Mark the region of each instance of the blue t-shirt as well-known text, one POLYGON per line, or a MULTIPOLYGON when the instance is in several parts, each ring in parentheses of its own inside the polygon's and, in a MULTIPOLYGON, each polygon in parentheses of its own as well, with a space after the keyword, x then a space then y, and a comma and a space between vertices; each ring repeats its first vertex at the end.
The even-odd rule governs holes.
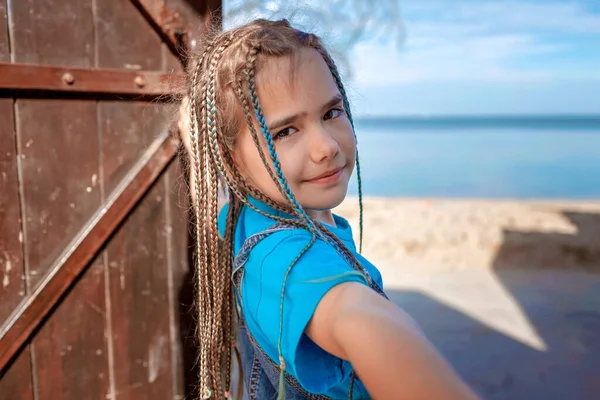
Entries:
MULTIPOLYGON (((296 263, 287 278, 285 289, 282 340, 282 352, 288 372, 294 376, 307 391, 335 398, 347 398, 351 379, 352 367, 349 363, 326 352, 316 345, 304 332, 320 300, 332 287, 343 282, 355 281, 368 285, 363 278, 355 274, 343 274, 354 270, 341 257, 333 247, 321 240, 317 240, 296 263)), ((280 304, 282 285, 286 271, 292 262, 311 239, 311 235, 307 230, 296 229, 274 232, 254 247, 245 265, 241 286, 243 314, 248 328, 264 351, 275 363, 279 364, 277 347, 280 325, 280 304)), ((234 249, 236 255, 247 238, 272 226, 276 222, 244 205, 235 230, 234 249)), ((377 268, 356 252, 351 229, 346 219, 334 215, 336 227, 327 226, 348 248, 376 282, 383 287, 381 276, 377 268)), ((250 198, 250 202, 259 209, 271 215, 287 216, 256 199, 250 198)), ((368 394, 362 383, 355 380, 354 398, 368 398, 368 394)), ((219 214, 219 232, 224 233, 227 210, 227 204, 219 214)))

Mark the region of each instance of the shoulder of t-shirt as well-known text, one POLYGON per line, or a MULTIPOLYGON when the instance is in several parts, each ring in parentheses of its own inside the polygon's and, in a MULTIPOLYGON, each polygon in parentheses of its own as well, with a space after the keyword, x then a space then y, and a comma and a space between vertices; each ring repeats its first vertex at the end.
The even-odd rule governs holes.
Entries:
POLYGON ((274 254, 280 257, 286 252, 293 252, 298 247, 302 248, 308 244, 312 237, 311 233, 304 229, 296 228, 285 229, 277 230, 266 237, 255 246, 255 252, 265 254, 270 256, 274 254))
MULTIPOLYGON (((281 266, 290 264, 296 260, 296 264, 315 265, 326 263, 329 265, 336 264, 349 272, 352 268, 332 245, 319 238, 313 239, 312 233, 305 229, 295 229, 286 229, 274 232, 257 244, 251 253, 245 268, 248 274, 257 273, 266 277, 279 275, 282 270, 281 266), (258 266, 257 270, 253 271, 253 266, 258 266)), ((328 277, 325 270, 316 268, 313 272, 311 267, 309 274, 315 279, 328 277), (324 271, 324 276, 317 276, 319 271, 324 271)))

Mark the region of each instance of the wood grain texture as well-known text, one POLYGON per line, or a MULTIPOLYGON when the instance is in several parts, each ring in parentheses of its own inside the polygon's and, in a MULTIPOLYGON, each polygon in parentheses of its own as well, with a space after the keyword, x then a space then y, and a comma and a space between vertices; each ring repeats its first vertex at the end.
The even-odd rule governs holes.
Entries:
POLYGON ((106 249, 109 267, 110 299, 112 307, 112 339, 114 354, 115 397, 117 400, 147 398, 171 398, 173 392, 171 365, 171 335, 169 323, 168 269, 167 264, 165 214, 164 208, 165 196, 164 185, 161 180, 151 190, 126 221, 106 249))
POLYGON ((30 352, 29 347, 26 347, 16 358, 8 368, 4 375, 0 375, 0 400, 33 400, 33 389, 31 373, 30 352))
POLYGON ((70 66, 89 67, 94 66, 94 28, 92 0, 62 0, 58 2, 54 0, 19 0, 10 2, 11 11, 11 36, 14 46, 13 50, 14 62, 70 66))
POLYGON ((96 13, 98 62, 96 66, 100 68, 112 68, 154 70, 162 70, 161 40, 153 29, 130 1, 116 0, 104 0, 97 3, 96 13))
POLYGON ((25 296, 25 289, 22 247, 23 236, 21 231, 20 206, 18 183, 16 144, 16 139, 14 131, 13 108, 13 99, 0 99, 0 154, 0 231, 2 235, 0 246, 0 325, 25 296))
POLYGON ((104 327, 106 322, 105 287, 103 263, 95 261, 40 330, 33 340, 36 364, 39 399, 88 399, 105 400, 109 390, 108 353, 104 327))
POLYGON ((10 62, 10 49, 8 32, 7 15, 7 7, 6 0, 0 0, 0 62, 10 62))
POLYGON ((21 150, 22 180, 24 203, 25 233, 27 256, 26 260, 27 276, 30 287, 34 286, 47 271, 49 266, 84 225, 100 205, 100 197, 98 181, 99 145, 95 128, 97 124, 96 106, 94 101, 71 100, 47 100, 30 99, 17 101, 17 129, 21 150))

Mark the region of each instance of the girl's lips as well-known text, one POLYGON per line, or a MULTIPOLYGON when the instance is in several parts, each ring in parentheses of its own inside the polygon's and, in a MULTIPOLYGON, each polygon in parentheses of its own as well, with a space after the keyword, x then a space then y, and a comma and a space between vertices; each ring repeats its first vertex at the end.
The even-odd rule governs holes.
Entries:
POLYGON ((321 184, 325 184, 332 183, 338 180, 344 170, 343 167, 326 173, 316 178, 307 181, 311 183, 321 184))

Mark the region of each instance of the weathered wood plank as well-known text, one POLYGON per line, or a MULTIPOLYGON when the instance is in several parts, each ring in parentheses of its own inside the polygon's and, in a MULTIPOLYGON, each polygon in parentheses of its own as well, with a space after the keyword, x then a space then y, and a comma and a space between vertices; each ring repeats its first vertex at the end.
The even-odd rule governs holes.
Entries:
POLYGON ((109 390, 108 357, 104 326, 106 318, 104 269, 102 261, 95 261, 80 281, 76 284, 60 306, 56 310, 33 340, 37 372, 37 387, 41 399, 90 399, 105 400, 109 390))
POLYGON ((7 9, 6 0, 0 0, 0 62, 10 62, 10 48, 8 35, 7 14, 7 9))
MULTIPOLYGON (((0 326, 25 296, 25 288, 22 249, 22 238, 18 187, 16 145, 16 139, 14 131, 13 108, 13 99, 0 99, 0 164, 0 234, 2 238, 0 245, 0 326)), ((27 347, 15 360, 0 380, 0 400, 22 399, 26 400, 33 398, 29 349, 27 347)))
POLYGON ((116 0, 105 0, 97 2, 96 19, 97 32, 98 60, 97 68, 120 68, 150 70, 162 70, 161 50, 161 39, 154 30, 150 27, 145 19, 130 1, 116 0))
POLYGON ((8 369, 4 375, 0 375, 0 400, 33 400, 33 389, 31 376, 30 355, 29 347, 27 347, 18 355, 16 359, 8 369))
POLYGON ((86 101, 22 99, 17 101, 17 128, 21 151, 22 181, 25 208, 23 212, 25 219, 25 234, 27 253, 27 276, 30 287, 34 286, 46 272, 48 267, 60 253, 64 247, 85 224, 87 220, 100 205, 100 198, 98 180, 98 138, 95 132, 96 120, 96 109, 94 101, 86 101))
POLYGON ((173 322, 173 339, 174 381, 176 398, 180 399, 197 397, 196 391, 198 371, 196 362, 197 348, 195 338, 196 326, 193 308, 194 290, 193 272, 190 268, 191 262, 189 249, 192 242, 189 236, 188 221, 188 208, 187 189, 185 183, 185 177, 180 166, 179 162, 175 162, 167 172, 166 189, 168 194, 166 207, 168 226, 168 257, 171 286, 173 322))
MULTIPOLYGON (((112 335, 114 354, 115 397, 119 399, 138 398, 168 398, 173 391, 171 358, 172 330, 170 326, 169 289, 166 247, 166 220, 164 207, 165 197, 164 183, 162 179, 143 200, 107 247, 107 256, 109 268, 110 301, 112 305, 112 335)), ((141 103, 103 102, 99 103, 102 126, 104 192, 109 195, 155 137, 168 130, 170 122, 159 105, 141 103)))
POLYGON ((168 110, 170 106, 137 102, 102 101, 98 103, 100 119, 101 117, 104 190, 107 196, 113 190, 154 140, 160 134, 167 131, 171 123, 168 118, 168 110))
MULTIPOLYGON (((22 239, 18 185, 16 147, 13 114, 13 99, 0 99, 0 164, 0 233, 2 237, 0 244, 0 322, 1 325, 25 296, 25 288, 22 249, 22 239)), ((25 349, 16 359, 0 381, 0 400, 17 399, 31 399, 32 394, 29 350, 25 349)))
MULTIPOLYGON (((198 397, 196 389, 198 372, 196 366, 196 348, 194 340, 195 326, 191 305, 193 301, 193 278, 188 269, 188 243, 187 212, 188 206, 185 185, 182 184, 183 175, 179 160, 175 160, 166 173, 164 182, 166 196, 165 207, 167 227, 167 256, 169 276, 169 299, 171 338, 173 400, 189 399, 198 397)), ((176 57, 170 47, 163 43, 162 48, 162 55, 163 71, 170 73, 184 73, 184 67, 180 58, 176 57)), ((170 114, 173 119, 177 118, 178 110, 173 108, 170 114)), ((179 88, 180 94, 185 92, 184 81, 179 88)), ((196 24, 195 20, 184 20, 186 24, 196 24)), ((188 31, 185 38, 189 42, 191 33, 188 31)), ((180 48, 179 51, 189 51, 189 48, 180 48)), ((187 47, 189 43, 182 43, 187 47)), ((167 3, 168 8, 173 8, 167 3)), ((179 14, 179 10, 174 11, 179 14)))
POLYGON ((171 345, 171 330, 169 325, 168 288, 168 274, 166 248, 166 234, 164 205, 165 199, 164 183, 160 180, 151 190, 136 210, 132 213, 107 247, 112 315, 112 335, 114 354, 115 399, 164 398, 172 398, 171 345))
POLYGON ((134 71, 111 69, 74 68, 70 67, 45 66, 26 64, 20 64, 0 63, 0 89, 20 90, 29 91, 78 92, 100 94, 118 94, 149 95, 154 96, 167 95, 174 92, 174 88, 178 88, 184 84, 186 78, 181 74, 168 74, 152 71, 134 71))
MULTIPOLYGON (((20 141, 24 206, 28 285, 31 290, 47 272, 49 266, 84 225, 100 204, 99 180, 99 143, 95 128, 97 124, 95 101, 43 100, 18 100, 18 131, 20 141)), ((36 378, 40 398, 78 399, 83 398, 103 398, 108 390, 106 354, 106 345, 103 334, 105 325, 104 282, 101 274, 90 271, 83 276, 74 289, 33 339, 36 378), (78 379, 73 378, 82 371, 87 371, 78 379), (59 341, 62 346, 53 346, 59 341), (99 352, 99 356, 90 357, 99 352)), ((101 271, 101 265, 91 268, 96 271, 101 271)))
MULTIPOLYGON (((0 166, 0 233, 2 240, 0 240, 0 322, 1 325, 25 295, 25 287, 22 248, 22 239, 18 185, 16 143, 16 136, 14 131, 13 106, 13 99, 0 99, 0 166)), ((0 400, 11 400, 15 399, 32 400, 33 396, 31 368, 29 348, 25 348, 16 358, 0 378, 0 400)), ((6 0, 0 0, 0 62, 10 62, 10 50, 8 34, 6 0)))
MULTIPOLYGON (((146 196, 107 246, 106 255, 108 266, 109 300, 111 304, 111 336, 114 358, 114 399, 161 398, 172 398, 173 386, 170 314, 169 301, 169 271, 167 266, 166 241, 165 191, 162 179, 146 196)), ((170 122, 162 105, 138 102, 117 102, 101 101, 98 106, 101 125, 103 190, 107 197, 155 138, 169 128, 170 122)), ((125 68, 163 71, 164 67, 161 39, 131 2, 118 0, 107 0, 97 3, 98 61, 97 68, 125 68)))
POLYGON ((94 43, 93 0, 62 0, 58 2, 54 0, 19 0, 10 2, 11 11, 11 36, 14 46, 12 50, 14 57, 14 62, 87 67, 94 67, 94 43))
MULTIPOLYGON (((27 280, 30 291, 44 275, 50 265, 100 205, 99 176, 99 150, 96 102, 92 100, 58 100, 18 99, 16 103, 17 131, 19 143, 22 181, 24 230, 27 280)), ((32 356, 36 386, 36 397, 41 399, 58 398, 63 399, 104 398, 108 392, 108 368, 106 359, 104 285, 102 264, 93 266, 80 280, 32 340, 32 356)), ((10 2, 13 62, 78 67, 95 67, 93 8, 93 0, 66 0, 59 3, 53 0, 22 0, 10 2)))
POLYGON ((0 153, 0 230, 2 237, 0 244, 0 324, 6 319, 15 307, 25 297, 25 286, 23 277, 22 234, 21 229, 16 150, 16 140, 14 132, 13 99, 0 99, 0 153))
POLYGON ((180 44, 186 41, 187 29, 184 22, 178 13, 167 7, 164 0, 130 0, 146 19, 148 23, 156 31, 173 53, 179 57, 183 55, 180 44))

